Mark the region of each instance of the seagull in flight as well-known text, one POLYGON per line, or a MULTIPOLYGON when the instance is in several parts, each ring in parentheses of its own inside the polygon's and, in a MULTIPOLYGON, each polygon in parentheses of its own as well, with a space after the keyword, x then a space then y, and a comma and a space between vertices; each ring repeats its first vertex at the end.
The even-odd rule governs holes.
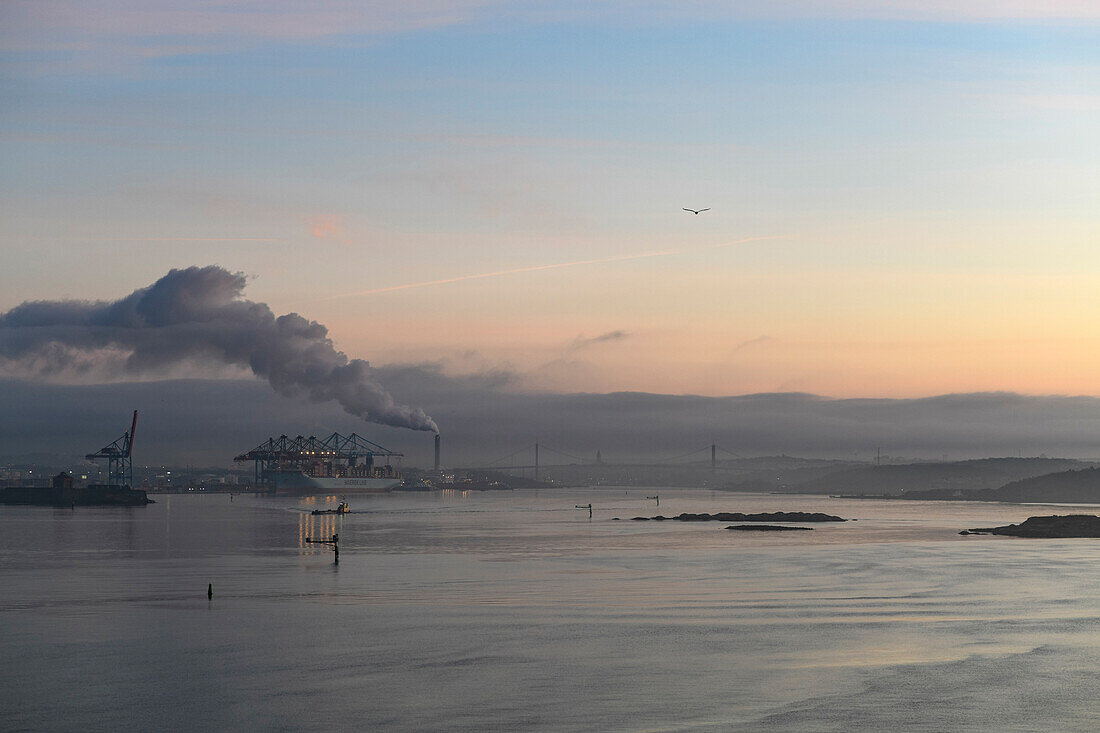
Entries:
POLYGON ((687 208, 683 208, 684 211, 692 213, 696 215, 703 212, 710 210, 710 207, 697 210, 687 208))

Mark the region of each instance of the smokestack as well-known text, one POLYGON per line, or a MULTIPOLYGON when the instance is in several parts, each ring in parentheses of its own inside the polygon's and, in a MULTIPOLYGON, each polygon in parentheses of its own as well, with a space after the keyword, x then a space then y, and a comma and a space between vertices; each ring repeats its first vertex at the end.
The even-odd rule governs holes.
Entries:
POLYGON ((437 472, 440 470, 440 436, 437 432, 434 437, 434 471, 437 472))

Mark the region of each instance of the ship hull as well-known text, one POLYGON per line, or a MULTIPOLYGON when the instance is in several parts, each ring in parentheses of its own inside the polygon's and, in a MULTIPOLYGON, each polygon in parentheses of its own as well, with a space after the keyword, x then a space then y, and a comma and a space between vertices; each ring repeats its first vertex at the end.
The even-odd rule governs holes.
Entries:
POLYGON ((275 471, 269 473, 268 477, 272 484, 277 495, 302 496, 325 494, 348 494, 381 493, 390 491, 402 482, 399 477, 377 478, 353 477, 313 477, 299 472, 275 471))

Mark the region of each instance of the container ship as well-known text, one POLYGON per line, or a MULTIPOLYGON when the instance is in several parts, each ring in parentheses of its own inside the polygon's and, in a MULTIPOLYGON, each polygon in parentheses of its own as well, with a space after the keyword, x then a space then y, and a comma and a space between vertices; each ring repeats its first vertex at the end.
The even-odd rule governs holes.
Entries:
POLYGON ((401 477, 387 465, 388 472, 372 475, 319 475, 302 470, 280 470, 268 472, 266 476, 268 483, 276 494, 301 495, 328 493, 369 493, 389 491, 401 483, 401 477))
POLYGON ((281 436, 269 439, 252 450, 235 457, 235 462, 253 461, 255 465, 255 479, 257 483, 265 485, 276 495, 300 496, 339 493, 376 493, 389 491, 401 483, 401 477, 391 461, 402 458, 402 454, 391 451, 354 433, 348 436, 334 433, 326 438, 281 436))

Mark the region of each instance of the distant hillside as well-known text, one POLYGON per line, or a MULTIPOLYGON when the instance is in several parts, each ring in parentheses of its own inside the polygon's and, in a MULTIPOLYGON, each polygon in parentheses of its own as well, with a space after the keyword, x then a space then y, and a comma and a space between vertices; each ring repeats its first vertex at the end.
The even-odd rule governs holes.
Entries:
POLYGON ((1065 471, 1011 482, 993 492, 1000 501, 1024 502, 1029 501, 1045 501, 1079 503, 1100 503, 1100 468, 1084 468, 1086 469, 1065 471))
POLYGON ((719 462, 718 487, 725 491, 759 492, 789 491, 793 487, 838 471, 867 464, 859 462, 826 459, 802 458, 783 455, 749 458, 729 459, 719 462))
POLYGON ((1100 504, 1100 468, 1084 468, 1084 469, 1056 472, 1010 482, 998 488, 973 491, 949 491, 939 490, 907 492, 902 498, 908 499, 1022 502, 1080 503, 1100 504))
POLYGON ((918 463, 899 465, 864 466, 837 471, 788 488, 808 493, 898 495, 907 492, 907 498, 917 498, 912 492, 935 492, 937 498, 946 498, 949 493, 999 489, 1007 483, 1061 471, 1086 468, 1094 464, 1069 459, 1031 458, 991 458, 985 459, 943 463, 918 463))
POLYGON ((625 463, 579 463, 571 465, 544 466, 540 471, 540 478, 566 485, 581 485, 701 487, 735 491, 779 491, 793 483, 797 483, 856 464, 849 462, 788 456, 766 456, 720 460, 712 469, 709 460, 689 464, 679 463, 651 464, 625 463))

